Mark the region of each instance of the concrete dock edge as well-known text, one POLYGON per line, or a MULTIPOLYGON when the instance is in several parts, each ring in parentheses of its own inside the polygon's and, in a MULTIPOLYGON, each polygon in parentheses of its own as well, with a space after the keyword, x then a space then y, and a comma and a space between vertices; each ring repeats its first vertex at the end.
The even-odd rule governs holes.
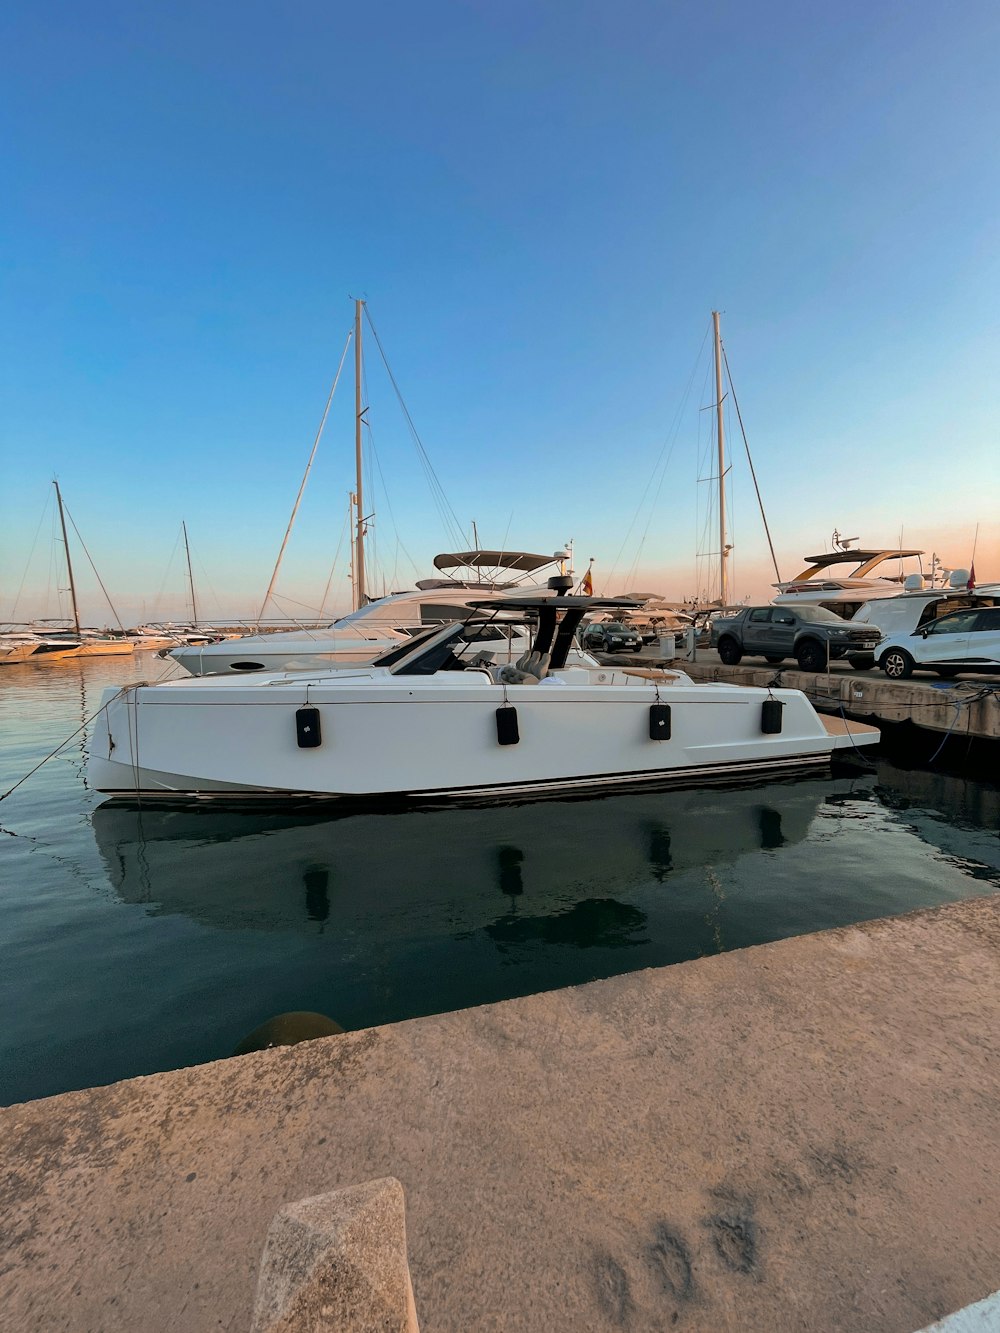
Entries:
POLYGON ((0 1195, 5 1241, 0 1273, 0 1323, 15 1330, 200 1331, 249 1328, 259 1261, 274 1214, 290 1203, 392 1175, 406 1191, 410 1269, 422 1331, 638 1329, 911 1333, 998 1290, 1000 1279, 1000 898, 989 897, 503 1003, 357 1032, 0 1110, 0 1195))

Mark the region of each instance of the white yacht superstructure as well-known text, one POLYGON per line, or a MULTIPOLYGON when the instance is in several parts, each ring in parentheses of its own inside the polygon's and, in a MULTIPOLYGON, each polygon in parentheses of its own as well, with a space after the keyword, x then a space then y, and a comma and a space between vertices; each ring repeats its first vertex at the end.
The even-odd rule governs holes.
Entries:
POLYGON ((372 601, 323 628, 250 635, 218 643, 175 648, 169 655, 192 675, 310 670, 369 662, 382 651, 406 642, 414 632, 431 625, 469 616, 473 602, 504 598, 515 587, 525 588, 524 576, 534 576, 553 564, 564 565, 569 556, 564 550, 548 556, 514 551, 479 550, 438 555, 433 562, 438 571, 466 570, 466 578, 449 577, 418 581, 416 588, 372 601))

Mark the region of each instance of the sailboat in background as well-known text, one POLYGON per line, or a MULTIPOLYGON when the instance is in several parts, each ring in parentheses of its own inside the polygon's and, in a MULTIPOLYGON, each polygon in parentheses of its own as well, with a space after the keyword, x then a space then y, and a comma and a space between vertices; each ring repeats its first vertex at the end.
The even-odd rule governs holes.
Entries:
MULTIPOLYGON (((22 656, 26 644, 14 645, 14 653, 0 653, 0 662, 55 660, 71 657, 115 655, 127 655, 134 652, 134 643, 124 635, 124 628, 120 637, 93 629, 81 627, 73 566, 67 531, 65 507, 58 481, 54 479, 54 484, 66 562, 72 613, 73 629, 53 629, 43 625, 30 625, 20 637, 30 636, 36 643, 35 650, 22 656)), ((101 582, 102 590, 107 598, 107 593, 101 582)))

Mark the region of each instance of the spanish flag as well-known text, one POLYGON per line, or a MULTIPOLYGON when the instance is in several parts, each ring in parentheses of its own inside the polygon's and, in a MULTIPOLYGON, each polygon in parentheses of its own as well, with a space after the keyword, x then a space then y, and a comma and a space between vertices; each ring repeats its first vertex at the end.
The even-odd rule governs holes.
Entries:
POLYGON ((581 582, 581 591, 582 595, 589 596, 593 596, 593 584, 592 579, 591 570, 589 566, 581 582))

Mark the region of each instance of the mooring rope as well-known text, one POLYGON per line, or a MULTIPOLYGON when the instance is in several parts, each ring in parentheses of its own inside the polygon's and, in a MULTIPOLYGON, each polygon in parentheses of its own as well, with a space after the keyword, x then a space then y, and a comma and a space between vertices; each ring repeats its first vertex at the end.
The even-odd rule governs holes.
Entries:
POLYGON ((61 750, 92 722, 129 688, 134 687, 122 687, 117 693, 84 721, 51 752, 47 755, 25 774, 8 790, 0 795, 0 802, 8 798, 14 791, 51 759, 58 755, 61 750))

